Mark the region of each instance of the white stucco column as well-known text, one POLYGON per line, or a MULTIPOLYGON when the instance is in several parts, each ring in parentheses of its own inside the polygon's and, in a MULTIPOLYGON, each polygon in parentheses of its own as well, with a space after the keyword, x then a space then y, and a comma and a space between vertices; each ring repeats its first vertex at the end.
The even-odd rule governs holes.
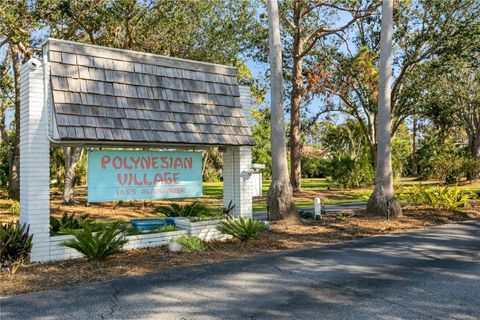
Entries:
POLYGON ((31 257, 32 262, 49 260, 50 256, 49 240, 49 218, 50 214, 49 201, 49 182, 50 178, 49 165, 50 157, 49 153, 50 145, 46 135, 46 128, 44 90, 44 73, 43 64, 38 60, 32 59, 21 67, 21 86, 20 93, 21 97, 20 114, 20 205, 21 209, 20 218, 21 223, 26 223, 30 228, 30 232, 33 236, 33 246, 31 257))
POLYGON ((235 216, 252 217, 252 204, 251 153, 251 146, 241 146, 239 147, 228 147, 224 153, 223 157, 224 165, 223 173, 224 195, 224 206, 227 207, 231 199, 235 205, 233 213, 235 216))

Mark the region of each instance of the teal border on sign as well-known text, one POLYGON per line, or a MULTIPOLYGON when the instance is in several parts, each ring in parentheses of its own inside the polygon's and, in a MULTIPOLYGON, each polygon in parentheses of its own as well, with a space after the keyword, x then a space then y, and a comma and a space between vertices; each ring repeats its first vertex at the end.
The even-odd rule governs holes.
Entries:
POLYGON ((202 171, 202 152, 156 151, 116 150, 95 150, 88 152, 87 190, 87 202, 132 200, 165 199, 199 197, 203 195, 202 171))

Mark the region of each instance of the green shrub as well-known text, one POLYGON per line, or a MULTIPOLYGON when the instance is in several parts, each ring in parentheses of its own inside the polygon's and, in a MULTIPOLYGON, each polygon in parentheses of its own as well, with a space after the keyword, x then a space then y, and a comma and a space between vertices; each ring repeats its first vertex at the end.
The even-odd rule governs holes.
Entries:
POLYGON ((205 250, 204 242, 198 237, 194 236, 190 236, 184 235, 180 237, 174 241, 182 246, 182 251, 187 252, 199 252, 205 250))
POLYGON ((208 208, 202 205, 197 202, 193 202, 185 205, 180 205, 172 202, 169 206, 160 206, 155 209, 156 213, 162 214, 168 217, 196 217, 208 214, 208 208))
POLYGON ((462 170, 464 168, 454 168, 450 170, 449 170, 446 175, 445 178, 445 182, 446 184, 455 185, 459 183, 461 179, 461 178, 465 176, 466 172, 462 170))
POLYGON ((14 201, 12 205, 11 206, 10 210, 10 214, 17 216, 21 215, 20 214, 20 203, 18 201, 14 201))
POLYGON ((301 158, 301 165, 302 177, 307 178, 323 178, 326 176, 328 163, 325 159, 306 155, 301 158))
POLYGON ((367 156, 356 157, 346 154, 338 155, 332 157, 329 166, 329 174, 332 182, 343 188, 347 188, 367 186, 372 184, 374 180, 374 169, 370 161, 367 156))
POLYGON ((61 218, 50 217, 50 235, 63 234, 65 229, 81 229, 83 224, 93 224, 93 222, 88 215, 84 215, 77 217, 73 214, 69 215, 65 212, 61 218))
POLYGON ((77 250, 85 255, 89 260, 101 260, 112 254, 119 252, 123 246, 127 241, 119 228, 121 221, 117 221, 109 225, 105 225, 103 229, 99 230, 95 233, 94 232, 88 223, 81 223, 82 229, 78 230, 70 229, 65 230, 65 233, 73 235, 75 239, 65 241, 63 245, 77 250))
POLYGON ((166 225, 164 226, 155 228, 151 230, 146 230, 146 231, 135 228, 131 226, 128 227, 123 229, 128 235, 134 235, 149 234, 156 233, 169 232, 176 231, 177 229, 178 228, 172 225, 166 225))
POLYGON ((477 198, 476 194, 469 192, 463 192, 459 187, 430 187, 421 185, 417 185, 401 190, 399 197, 405 201, 412 205, 424 205, 438 208, 455 209, 469 206, 471 201, 477 198))
POLYGON ((29 258, 32 247, 32 243, 33 235, 29 235, 29 228, 24 224, 22 225, 18 222, 14 223, 11 223, 1 226, 0 231, 0 262, 3 267, 7 267, 12 274, 16 273, 19 267, 29 262, 29 258))
POLYGON ((300 210, 299 213, 300 217, 304 219, 314 219, 315 217, 315 213, 312 211, 300 210))
POLYGON ((244 241, 251 239, 256 239, 260 233, 264 228, 263 224, 259 221, 249 218, 237 217, 239 218, 228 218, 222 221, 220 225, 216 228, 221 232, 225 234, 230 235, 244 241))
POLYGON ((434 140, 434 142, 423 146, 419 149, 417 155, 418 159, 418 163, 422 177, 429 179, 440 179, 444 181, 448 184, 456 184, 464 177, 478 175, 480 168, 476 162, 472 158, 468 150, 464 148, 460 148, 451 142, 442 142, 434 140))
MULTIPOLYGON (((7 187, 9 178, 9 174, 10 168, 9 170, 8 150, 9 148, 2 143, 1 145, 0 143, 0 189, 3 189, 7 187)), ((14 131, 16 130, 10 130, 14 132, 14 131)))
POLYGON ((344 212, 340 212, 336 214, 335 219, 340 221, 344 221, 348 219, 350 216, 350 215, 344 212))
POLYGON ((466 175, 469 180, 479 179, 480 175, 480 160, 472 159, 474 158, 470 157, 464 161, 464 163, 463 167, 466 175))

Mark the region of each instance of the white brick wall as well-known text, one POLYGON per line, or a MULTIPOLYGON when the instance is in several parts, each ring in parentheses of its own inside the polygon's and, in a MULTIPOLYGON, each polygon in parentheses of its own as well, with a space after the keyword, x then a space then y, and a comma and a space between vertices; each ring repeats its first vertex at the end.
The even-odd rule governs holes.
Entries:
POLYGON ((220 224, 219 220, 206 221, 194 222, 190 222, 189 219, 181 218, 176 218, 175 221, 178 226, 188 232, 189 236, 196 236, 203 240, 207 241, 212 240, 222 240, 231 238, 231 236, 222 233, 216 228, 220 224))
POLYGON ((232 199, 235 205, 234 214, 236 216, 252 217, 252 189, 251 166, 251 147, 247 146, 242 146, 240 147, 228 147, 224 153, 223 157, 224 163, 223 175, 224 193, 224 205, 226 208, 232 199))
POLYGON ((21 209, 20 222, 30 225, 30 231, 33 236, 33 246, 31 256, 31 262, 50 260, 49 209, 49 182, 50 178, 49 165, 50 158, 49 151, 50 145, 46 135, 46 122, 44 108, 44 87, 43 66, 37 59, 37 67, 32 67, 31 61, 21 66, 21 86, 20 93, 21 97, 20 114, 20 203, 21 209))
MULTIPOLYGON (((124 250, 129 250, 134 249, 167 245, 169 242, 182 236, 188 234, 188 230, 177 230, 177 231, 157 233, 126 236, 127 242, 123 247, 124 250)), ((60 236, 56 236, 50 237, 50 260, 62 260, 82 257, 83 255, 74 249, 65 247, 62 243, 66 240, 75 238, 71 235, 62 235, 60 236)))

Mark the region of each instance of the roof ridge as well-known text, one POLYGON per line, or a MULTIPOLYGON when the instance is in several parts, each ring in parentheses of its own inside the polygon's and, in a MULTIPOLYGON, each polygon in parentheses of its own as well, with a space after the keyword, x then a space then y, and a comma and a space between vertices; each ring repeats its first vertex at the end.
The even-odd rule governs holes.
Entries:
POLYGON ((128 49, 124 49, 99 45, 92 44, 73 41, 49 37, 47 40, 42 43, 42 47, 53 41, 61 42, 69 44, 78 45, 89 47, 97 48, 107 50, 116 51, 114 52, 124 53, 126 52, 136 54, 140 54, 151 57, 156 57, 165 59, 169 59, 178 61, 192 63, 201 65, 212 66, 230 69, 237 71, 237 68, 232 66, 195 60, 188 59, 169 56, 151 53, 139 51, 128 49))

